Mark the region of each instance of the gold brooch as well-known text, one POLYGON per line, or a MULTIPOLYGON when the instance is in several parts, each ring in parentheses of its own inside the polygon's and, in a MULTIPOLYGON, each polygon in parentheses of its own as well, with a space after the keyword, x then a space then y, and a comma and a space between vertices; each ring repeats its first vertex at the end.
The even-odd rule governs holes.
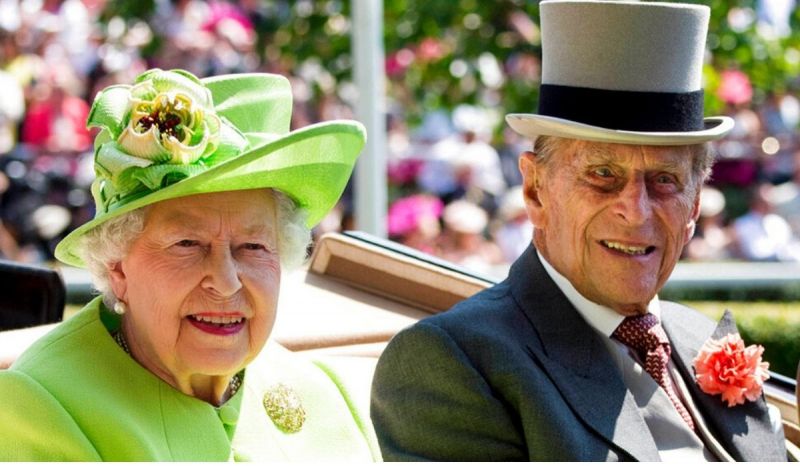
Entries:
POLYGON ((286 385, 279 383, 268 390, 264 395, 263 400, 263 404, 268 415, 276 426, 285 433, 295 433, 300 431, 305 420, 306 414, 302 406, 301 399, 295 391, 286 385))

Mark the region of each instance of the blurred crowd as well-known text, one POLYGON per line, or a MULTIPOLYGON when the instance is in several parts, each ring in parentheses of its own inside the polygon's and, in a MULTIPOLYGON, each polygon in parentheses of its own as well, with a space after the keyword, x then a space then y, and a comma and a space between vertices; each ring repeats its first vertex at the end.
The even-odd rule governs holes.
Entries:
MULTIPOLYGON (((293 128, 322 120, 353 117, 350 107, 334 92, 312 97, 311 80, 319 84, 323 71, 312 60, 297 68, 257 47, 255 27, 264 17, 263 1, 242 1, 156 0, 154 16, 148 21, 128 21, 115 17, 99 20, 107 5, 105 0, 0 0, 0 258, 29 262, 51 261, 54 246, 64 235, 93 216, 93 202, 88 188, 93 178, 92 134, 84 127, 92 97, 101 88, 114 83, 129 83, 147 67, 182 68, 201 76, 250 71, 278 72, 290 77, 295 95, 293 128), (157 53, 143 54, 156 35, 162 41, 157 53)), ((502 109, 460 105, 452 111, 433 109, 414 127, 409 127, 401 109, 393 109, 387 117, 389 172, 388 230, 390 239, 482 272, 500 274, 529 243, 532 232, 522 200, 517 155, 531 146, 504 126, 502 109)), ((755 104, 748 76, 735 69, 721 71, 717 94, 736 123, 733 133, 714 147, 719 156, 711 182, 704 195, 695 236, 684 252, 685 260, 800 261, 800 100, 790 93, 777 93, 755 104)), ((315 233, 352 228, 350 192, 315 233)))

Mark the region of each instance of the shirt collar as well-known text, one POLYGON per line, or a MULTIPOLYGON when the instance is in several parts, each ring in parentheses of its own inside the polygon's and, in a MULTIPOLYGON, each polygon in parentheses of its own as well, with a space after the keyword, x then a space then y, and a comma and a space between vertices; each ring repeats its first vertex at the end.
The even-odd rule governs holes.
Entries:
MULTIPOLYGON (((593 302, 587 299, 578 292, 568 279, 555 270, 543 256, 537 250, 536 252, 541 262, 547 273, 570 302, 587 322, 590 326, 605 336, 610 337, 614 331, 624 319, 624 316, 610 308, 593 302)), ((648 312, 653 314, 660 319, 660 307, 658 297, 656 296, 648 303, 648 312)))

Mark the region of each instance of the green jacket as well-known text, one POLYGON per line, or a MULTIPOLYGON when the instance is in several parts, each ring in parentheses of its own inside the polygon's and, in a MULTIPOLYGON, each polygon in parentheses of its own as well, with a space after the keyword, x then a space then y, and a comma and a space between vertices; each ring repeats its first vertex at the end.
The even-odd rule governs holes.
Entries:
POLYGON ((104 308, 99 298, 30 347, 8 370, 0 371, 0 460, 95 461, 131 461, 322 460, 371 461, 379 458, 373 432, 367 416, 365 396, 345 386, 344 381, 368 386, 372 371, 366 359, 337 359, 336 371, 330 362, 312 362, 270 343, 246 369, 243 385, 234 397, 219 408, 178 391, 139 365, 114 342, 108 331, 119 327, 119 319, 104 308), (279 383, 289 386, 300 396, 307 418, 298 433, 285 433, 274 424, 263 406, 263 396, 279 383))

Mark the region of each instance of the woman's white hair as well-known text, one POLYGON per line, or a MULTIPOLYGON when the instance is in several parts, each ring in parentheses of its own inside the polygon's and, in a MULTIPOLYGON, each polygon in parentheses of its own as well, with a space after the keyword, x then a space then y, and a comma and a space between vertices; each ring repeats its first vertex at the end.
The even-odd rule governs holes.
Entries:
MULTIPOLYGON (((114 218, 89 231, 82 239, 78 251, 93 279, 95 287, 104 297, 104 303, 111 308, 117 300, 111 289, 108 266, 117 263, 127 255, 131 246, 144 229, 145 218, 148 207, 143 207, 114 218)), ((299 267, 305 259, 311 239, 311 230, 304 225, 308 214, 304 209, 298 208, 292 200, 280 191, 271 190, 276 204, 278 231, 278 249, 281 265, 284 271, 299 267)))

